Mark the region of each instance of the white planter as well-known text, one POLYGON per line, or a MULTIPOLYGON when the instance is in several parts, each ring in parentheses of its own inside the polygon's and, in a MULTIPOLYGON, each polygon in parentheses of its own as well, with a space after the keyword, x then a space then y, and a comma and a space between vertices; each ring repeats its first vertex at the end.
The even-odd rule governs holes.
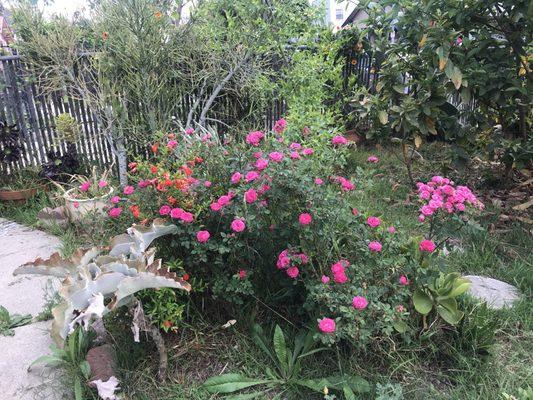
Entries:
POLYGON ((114 190, 113 187, 109 187, 108 193, 100 197, 88 199, 79 199, 71 197, 71 193, 77 189, 73 188, 67 191, 63 196, 65 200, 65 206, 67 214, 72 221, 80 220, 88 214, 96 214, 105 215, 108 204, 107 200, 112 194, 114 190))

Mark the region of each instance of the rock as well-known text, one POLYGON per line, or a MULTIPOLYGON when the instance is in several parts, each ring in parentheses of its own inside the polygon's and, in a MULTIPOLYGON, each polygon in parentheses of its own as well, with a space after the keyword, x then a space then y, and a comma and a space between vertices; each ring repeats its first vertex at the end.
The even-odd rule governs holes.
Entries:
POLYGON ((112 377, 117 375, 117 370, 116 355, 113 348, 110 344, 100 345, 89 350, 86 356, 86 359, 91 368, 91 375, 90 382, 100 380, 104 382, 108 381, 112 377))
POLYGON ((43 226, 51 226, 55 224, 60 225, 58 226, 65 227, 68 223, 68 217, 66 213, 66 210, 64 206, 53 208, 47 207, 41 210, 37 215, 37 217, 43 226))
POLYGON ((469 289, 468 293, 475 298, 480 300, 486 302, 488 307, 494 309, 501 309, 505 307, 511 307, 515 301, 520 298, 520 293, 517 288, 507 283, 492 278, 472 275, 463 276, 472 283, 469 289))

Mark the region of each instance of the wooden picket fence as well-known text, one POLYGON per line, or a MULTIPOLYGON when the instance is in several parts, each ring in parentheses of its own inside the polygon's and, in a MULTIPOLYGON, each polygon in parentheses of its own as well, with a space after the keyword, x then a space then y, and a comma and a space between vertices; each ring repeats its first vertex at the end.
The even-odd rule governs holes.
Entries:
MULTIPOLYGON (((76 119, 80 127, 80 140, 75 144, 77 152, 91 164, 107 168, 115 159, 109 144, 101 133, 93 113, 82 100, 57 93, 45 96, 34 84, 22 58, 18 55, 0 56, 0 119, 10 125, 16 125, 20 132, 24 149, 22 158, 16 163, 0 163, 0 173, 6 173, 32 165, 41 165, 48 161, 47 153, 53 150, 57 151, 62 155, 67 152, 67 145, 57 140, 57 133, 54 118, 63 113, 68 113, 76 119)), ((234 100, 226 96, 221 96, 216 103, 212 113, 217 122, 212 122, 220 132, 226 131, 246 114, 249 104, 243 99, 234 100)), ((263 114, 262 121, 257 122, 269 128, 286 112, 286 104, 281 100, 273 100, 263 114)), ((180 99, 180 109, 176 117, 183 121, 186 119, 189 108, 194 102, 193 95, 187 94, 180 99)), ((136 155, 146 154, 146 149, 130 141, 128 148, 130 153, 136 155)))

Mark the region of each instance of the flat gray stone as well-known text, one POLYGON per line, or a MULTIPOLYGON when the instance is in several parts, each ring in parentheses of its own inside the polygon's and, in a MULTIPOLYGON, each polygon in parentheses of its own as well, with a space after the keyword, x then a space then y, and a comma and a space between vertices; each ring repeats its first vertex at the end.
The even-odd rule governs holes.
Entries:
MULTIPOLYGON (((47 258, 55 251, 61 242, 55 237, 4 219, 0 218, 0 304, 13 314, 30 314, 34 317, 43 310, 44 302, 44 289, 51 278, 33 275, 13 276, 13 271, 20 265, 32 261, 38 257, 47 258)), ((0 336, 0 399, 15 399, 19 400, 42 399, 58 400, 62 398, 58 391, 59 380, 49 377, 50 371, 37 368, 29 373, 27 370, 30 364, 39 357, 50 353, 49 348, 52 342, 49 332, 51 321, 46 321, 15 328, 15 335, 11 337, 0 336)), ((55 287, 59 285, 58 279, 54 281, 55 287)))
POLYGON ((488 307, 494 309, 501 309, 505 307, 512 307, 513 303, 520 298, 520 291, 514 286, 502 281, 487 277, 473 275, 463 276, 472 283, 468 291, 471 296, 482 301, 486 302, 488 307))

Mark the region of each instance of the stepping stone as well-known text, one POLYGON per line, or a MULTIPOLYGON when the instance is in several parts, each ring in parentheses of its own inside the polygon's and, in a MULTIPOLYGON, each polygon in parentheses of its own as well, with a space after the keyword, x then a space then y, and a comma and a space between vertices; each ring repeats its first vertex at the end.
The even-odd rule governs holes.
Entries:
MULTIPOLYGON (((45 277, 34 275, 13 276, 13 271, 20 265, 32 261, 38 257, 47 258, 56 250, 60 243, 57 238, 43 232, 0 218, 0 305, 4 306, 11 314, 30 314, 34 317, 43 310, 45 302, 43 297, 45 288, 50 277, 45 277)), ((52 343, 49 332, 51 321, 32 323, 28 325, 16 328, 14 336, 0 336, 0 399, 10 399, 25 400, 38 399, 57 400, 65 398, 60 387, 60 381, 51 375, 55 372, 48 370, 43 370, 41 366, 37 366, 30 371, 27 370, 30 364, 39 357, 50 353, 49 347, 52 343)), ((59 286, 59 282, 55 279, 54 286, 59 286)))
POLYGON ((471 296, 482 301, 486 302, 488 307, 494 309, 501 309, 505 307, 511 307, 515 301, 520 298, 520 291, 514 286, 502 281, 487 277, 472 275, 463 276, 472 283, 468 291, 471 296))

